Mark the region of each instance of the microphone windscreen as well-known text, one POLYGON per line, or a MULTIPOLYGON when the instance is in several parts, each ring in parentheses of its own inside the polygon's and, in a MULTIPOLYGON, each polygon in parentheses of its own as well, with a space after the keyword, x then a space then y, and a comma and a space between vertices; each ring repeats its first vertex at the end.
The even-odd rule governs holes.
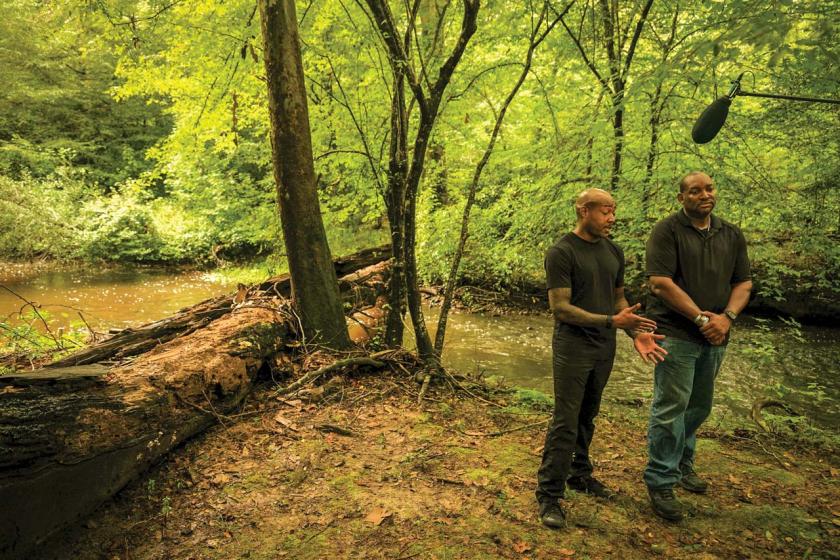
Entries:
POLYGON ((703 112, 697 120, 692 130, 692 138, 695 143, 700 144, 704 144, 712 140, 717 134, 722 127, 726 120, 731 102, 729 97, 724 96, 719 98, 710 104, 703 112))

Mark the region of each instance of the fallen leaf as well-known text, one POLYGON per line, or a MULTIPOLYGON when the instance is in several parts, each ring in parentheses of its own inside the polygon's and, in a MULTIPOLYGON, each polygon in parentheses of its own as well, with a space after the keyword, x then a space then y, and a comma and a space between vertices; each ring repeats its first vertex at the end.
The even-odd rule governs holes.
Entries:
POLYGON ((741 479, 731 474, 729 474, 728 478, 731 483, 737 485, 741 484, 741 479))
POLYGON ((393 513, 388 511, 381 507, 377 507, 370 511, 366 517, 366 521, 367 521, 377 526, 381 525, 388 518, 392 517, 393 513))
POLYGON ((516 553, 523 554, 531 550, 531 546, 524 541, 519 541, 513 544, 513 548, 516 553))
POLYGON ((562 556, 570 557, 571 556, 575 555, 575 550, 571 549, 564 549, 566 548, 558 550, 558 553, 562 556))
POLYGON ((211 480, 212 483, 219 486, 223 485, 229 482, 231 479, 229 475, 223 473, 219 473, 214 476, 211 480))
POLYGON ((294 431, 297 431, 297 429, 292 421, 288 419, 281 413, 277 413, 274 418, 275 421, 287 428, 294 431))

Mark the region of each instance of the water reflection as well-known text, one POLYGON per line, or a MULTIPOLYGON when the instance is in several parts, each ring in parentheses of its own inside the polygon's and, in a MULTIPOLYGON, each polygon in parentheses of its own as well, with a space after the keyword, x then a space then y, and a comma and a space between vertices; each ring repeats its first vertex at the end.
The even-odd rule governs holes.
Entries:
MULTIPOLYGON (((773 360, 765 365, 752 354, 747 341, 758 333, 758 326, 747 317, 742 317, 734 331, 718 380, 716 395, 717 413, 746 414, 755 399, 762 396, 776 396, 777 386, 782 385, 794 390, 783 399, 823 425, 836 428, 840 423, 840 347, 836 329, 802 327, 804 343, 771 332, 769 336, 777 351, 773 360)), ((551 371, 551 335, 554 320, 549 315, 492 317, 482 314, 457 313, 451 316, 448 322, 444 364, 464 372, 503 376, 511 384, 538 389, 551 394, 553 390, 551 371)), ((616 364, 604 394, 606 399, 620 400, 651 397, 652 388, 652 366, 645 365, 637 355, 628 336, 618 332, 616 364)), ((430 332, 434 333, 438 312, 436 308, 425 308, 430 332)))
MULTIPOLYGON (((122 328, 161 319, 202 300, 231 291, 231 287, 208 279, 205 275, 197 271, 179 272, 149 268, 110 268, 106 269, 82 268, 65 270, 52 270, 30 275, 9 269, 0 271, 0 283, 27 300, 38 303, 41 311, 48 314, 51 327, 68 327, 80 321, 79 311, 94 329, 105 330, 111 327, 122 328)), ((0 289, 0 320, 14 320, 25 302, 7 290, 0 289)))

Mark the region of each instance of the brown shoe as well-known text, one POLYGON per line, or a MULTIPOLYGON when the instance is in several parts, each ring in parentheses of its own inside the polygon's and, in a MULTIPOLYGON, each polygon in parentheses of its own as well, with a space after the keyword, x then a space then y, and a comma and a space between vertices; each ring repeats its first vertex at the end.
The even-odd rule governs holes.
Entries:
POLYGON ((703 494, 707 492, 709 486, 708 482, 700 478, 693 469, 689 468, 685 473, 684 471, 678 485, 690 492, 699 494, 703 494))
POLYGON ((658 489, 649 489, 648 490, 653 511, 659 516, 670 521, 677 521, 682 520, 685 516, 685 507, 675 496, 672 488, 658 489))

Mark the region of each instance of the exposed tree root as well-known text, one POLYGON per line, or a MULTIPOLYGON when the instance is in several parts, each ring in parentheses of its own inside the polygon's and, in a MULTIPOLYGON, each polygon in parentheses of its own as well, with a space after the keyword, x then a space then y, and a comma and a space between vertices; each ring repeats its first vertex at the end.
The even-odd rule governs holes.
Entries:
POLYGON ((751 409, 750 416, 753 421, 765 432, 770 432, 769 428, 764 421, 762 417, 762 411, 766 408, 774 407, 783 409, 788 414, 792 416, 802 416, 787 404, 775 399, 769 398, 762 398, 755 401, 751 409))

